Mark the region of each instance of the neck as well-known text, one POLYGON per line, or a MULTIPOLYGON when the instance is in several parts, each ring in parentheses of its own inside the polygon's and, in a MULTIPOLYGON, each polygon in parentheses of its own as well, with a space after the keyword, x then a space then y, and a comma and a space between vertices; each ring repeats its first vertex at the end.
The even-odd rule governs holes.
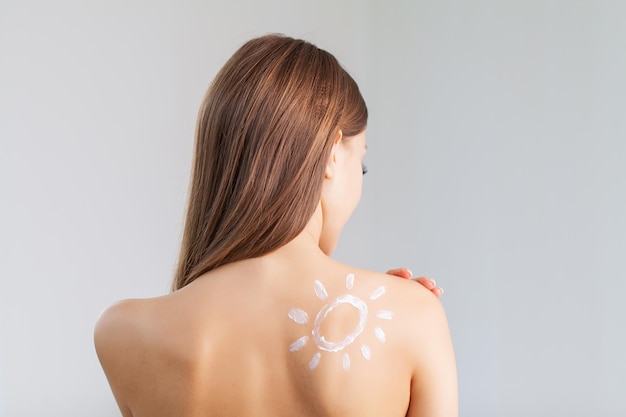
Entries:
POLYGON ((293 276, 294 271, 305 270, 317 270, 320 266, 332 261, 327 250, 320 248, 323 218, 320 204, 304 229, 291 241, 279 248, 262 256, 226 264, 206 273, 212 275, 216 273, 234 268, 242 268, 250 274, 255 275, 278 277, 283 276, 293 276))
POLYGON ((321 205, 318 205, 313 215, 303 230, 293 239, 288 243, 270 254, 269 255, 285 252, 285 253, 300 252, 306 253, 310 255, 314 253, 326 256, 331 254, 325 254, 323 250, 320 247, 320 239, 322 231, 322 225, 323 221, 322 214, 321 205))
POLYGON ((318 262, 329 259, 329 253, 320 247, 320 238, 322 231, 322 226, 323 220, 321 206, 319 204, 313 215, 303 230, 296 237, 286 244, 272 252, 261 257, 264 262, 274 263, 273 261, 281 262, 286 261, 289 263, 312 262, 318 262))

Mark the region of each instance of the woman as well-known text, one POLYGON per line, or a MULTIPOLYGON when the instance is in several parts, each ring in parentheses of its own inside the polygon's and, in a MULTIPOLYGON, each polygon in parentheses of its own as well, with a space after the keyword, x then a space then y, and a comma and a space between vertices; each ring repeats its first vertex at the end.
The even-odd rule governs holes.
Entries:
POLYGON ((454 357, 445 315, 437 298, 426 288, 401 279, 340 263, 330 258, 340 232, 360 199, 366 141, 367 108, 355 82, 330 54, 302 40, 273 35, 250 40, 235 53, 217 75, 204 100, 199 115, 188 206, 180 258, 171 294, 151 299, 121 301, 105 310, 95 328, 96 350, 123 416, 180 416, 457 416, 457 393, 454 357))

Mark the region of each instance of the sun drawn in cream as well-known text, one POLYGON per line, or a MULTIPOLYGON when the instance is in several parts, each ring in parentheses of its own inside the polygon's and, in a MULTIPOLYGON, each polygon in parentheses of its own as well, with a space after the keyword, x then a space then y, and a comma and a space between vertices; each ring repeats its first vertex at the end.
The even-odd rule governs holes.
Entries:
MULTIPOLYGON (((318 349, 309 362, 308 366, 312 370, 316 368, 322 358, 322 351, 331 352, 339 352, 353 343, 364 330, 368 320, 369 310, 365 301, 351 294, 345 294, 337 297, 332 301, 324 305, 316 315, 311 333, 311 337, 318 349), (328 341, 321 333, 321 325, 333 309, 342 304, 347 304, 355 308, 359 315, 359 321, 355 328, 341 340, 337 342, 328 341)), ((308 314, 304 310, 292 307, 287 316, 296 323, 303 325, 309 322, 308 314)), ((323 283, 317 280, 314 283, 314 290, 317 297, 322 301, 326 301, 329 297, 323 283)), ((300 351, 307 343, 310 337, 305 335, 293 342, 289 347, 290 352, 300 351)), ((386 340, 386 336, 381 326, 374 326, 374 334, 377 340, 383 344, 386 340)), ((369 300, 376 300, 386 293, 385 286, 380 286, 369 295, 369 300)), ((376 314, 377 319, 392 320, 393 312, 386 310, 379 310, 376 314)), ((365 344, 360 345, 360 354, 367 360, 371 360, 371 348, 365 344)), ((342 356, 342 367, 346 372, 350 369, 351 361, 349 353, 344 352, 342 356)), ((354 274, 347 274, 345 288, 349 290, 354 287, 354 274)))

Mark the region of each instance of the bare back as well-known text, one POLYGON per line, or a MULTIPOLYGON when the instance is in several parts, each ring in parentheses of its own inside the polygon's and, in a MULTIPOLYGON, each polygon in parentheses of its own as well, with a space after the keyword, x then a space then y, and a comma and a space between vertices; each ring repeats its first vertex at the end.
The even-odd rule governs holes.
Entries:
POLYGON ((404 416, 411 407, 411 392, 419 366, 420 346, 429 336, 420 329, 427 329, 435 297, 414 283, 329 261, 306 269, 268 266, 257 260, 249 260, 216 269, 171 295, 145 300, 129 300, 116 305, 105 312, 96 333, 98 353, 116 398, 125 416, 143 417, 148 416, 404 416))

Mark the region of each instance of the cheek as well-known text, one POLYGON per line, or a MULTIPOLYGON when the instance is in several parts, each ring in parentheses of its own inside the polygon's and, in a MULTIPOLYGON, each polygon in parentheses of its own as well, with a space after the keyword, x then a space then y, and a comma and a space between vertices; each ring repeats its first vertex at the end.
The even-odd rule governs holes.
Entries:
POLYGON ((351 193, 355 198, 355 203, 357 203, 360 199, 362 192, 363 177, 362 164, 360 159, 355 166, 352 172, 352 176, 351 193))
POLYGON ((362 191, 363 177, 362 172, 361 175, 359 177, 357 189, 357 205, 360 200, 362 195, 362 191))
POLYGON ((365 166, 362 160, 363 159, 358 159, 355 169, 355 175, 357 183, 361 186, 363 182, 364 178, 364 168, 365 166))

